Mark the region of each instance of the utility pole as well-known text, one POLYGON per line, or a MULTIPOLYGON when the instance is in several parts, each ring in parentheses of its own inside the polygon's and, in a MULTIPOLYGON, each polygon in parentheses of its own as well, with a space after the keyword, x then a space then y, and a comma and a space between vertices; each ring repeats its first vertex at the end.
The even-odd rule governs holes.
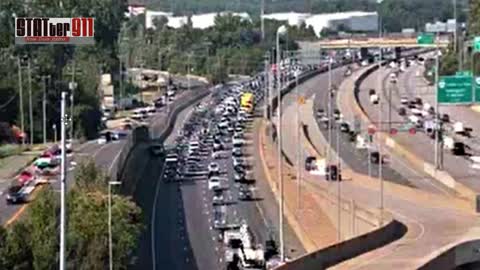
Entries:
POLYGON ((123 74, 122 57, 123 56, 119 55, 119 94, 120 100, 119 105, 120 103, 120 109, 123 109, 123 74))
POLYGON ((457 29, 458 31, 457 18, 457 1, 455 0, 453 0, 453 14, 455 22, 454 37, 454 52, 457 53, 458 51, 458 34, 457 29))
POLYGON ((72 59, 72 69, 71 73, 72 77, 72 80, 69 86, 70 86, 71 93, 70 96, 70 134, 69 138, 73 140, 74 132, 73 109, 74 111, 74 96, 75 90, 77 86, 75 80, 76 67, 75 64, 75 59, 72 59))
POLYGON ((61 180, 60 178, 61 186, 61 200, 60 211, 61 209, 60 218, 60 258, 59 262, 60 266, 60 270, 65 270, 66 264, 65 266, 66 244, 66 237, 65 233, 66 229, 66 175, 66 127, 67 120, 66 109, 66 100, 67 92, 62 92, 61 97, 61 160, 61 180))
POLYGON ((331 165, 330 164, 331 158, 331 147, 330 147, 332 140, 332 119, 331 121, 332 115, 332 96, 331 96, 333 92, 332 85, 332 64, 333 60, 331 56, 329 56, 328 69, 328 106, 327 111, 328 119, 328 137, 327 158, 327 166, 331 165))
MULTIPOLYGON (((22 78, 22 74, 21 61, 19 56, 17 56, 18 73, 19 93, 19 102, 20 118, 22 135, 26 134, 25 133, 24 124, 24 117, 23 98, 23 91, 22 78)), ((26 144, 25 143, 25 136, 22 136, 22 145, 26 144)))
MULTIPOLYGON (((43 126, 43 143, 45 144, 47 143, 46 126, 46 114, 47 96, 47 84, 46 79, 50 76, 42 76, 42 77, 44 88, 42 100, 42 104, 43 126)), ((56 132, 56 130, 53 131, 56 132)))
POLYGON ((28 70, 29 82, 28 80, 29 86, 29 116, 30 136, 30 144, 33 145, 34 141, 34 135, 33 137, 34 132, 33 119, 33 112, 32 89, 32 85, 31 78, 32 80, 31 69, 31 61, 29 57, 28 59, 28 70))
POLYGON ((434 158, 435 164, 435 168, 436 170, 440 169, 439 154, 439 131, 437 127, 438 122, 439 124, 439 119, 438 117, 439 113, 438 92, 439 69, 439 52, 438 45, 435 52, 436 53, 435 60, 435 83, 434 81, 436 97, 435 100, 435 115, 436 113, 435 122, 435 129, 436 127, 435 135, 434 158))
POLYGON ((268 111, 269 101, 268 103, 269 97, 268 91, 269 85, 269 79, 270 81, 269 74, 269 56, 267 52, 264 59, 264 70, 265 74, 264 79, 265 83, 263 87, 264 87, 264 101, 265 105, 264 112, 264 117, 267 121, 268 119, 268 111))
MULTIPOLYGON (((379 165, 378 176, 380 184, 380 224, 382 227, 383 223, 384 199, 384 195, 383 170, 383 164, 382 147, 380 133, 382 129, 382 99, 380 99, 378 105, 379 123, 379 127, 377 133, 378 146, 379 158, 379 165)), ((382 50, 381 46, 379 51, 378 74, 378 86, 379 92, 383 90, 383 86, 381 73, 382 61, 382 50)), ((383 29, 381 17, 379 15, 379 35, 380 39, 383 37, 382 30, 383 29)))
POLYGON ((262 42, 265 38, 265 29, 264 22, 265 6, 265 0, 261 0, 261 9, 260 13, 261 19, 260 17, 261 21, 261 34, 262 42))

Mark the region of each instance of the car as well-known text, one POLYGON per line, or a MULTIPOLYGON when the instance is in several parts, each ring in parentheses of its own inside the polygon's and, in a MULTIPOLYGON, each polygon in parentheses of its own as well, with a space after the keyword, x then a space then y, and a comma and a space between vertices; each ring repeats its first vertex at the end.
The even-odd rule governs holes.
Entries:
POLYGON ((305 169, 306 171, 310 171, 316 169, 316 161, 317 161, 316 157, 312 156, 310 156, 305 159, 305 169))
POLYGON ((164 155, 164 149, 163 144, 155 144, 151 145, 149 149, 150 149, 150 153, 154 156, 160 156, 164 155))
POLYGON ((243 158, 239 157, 233 157, 233 163, 234 167, 238 165, 245 166, 246 164, 245 160, 243 158))
POLYGON ((466 154, 465 148, 465 144, 464 144, 461 142, 454 142, 453 147, 451 150, 452 154, 455 155, 462 156, 466 154))
POLYGON ((238 136, 235 136, 232 138, 232 142, 234 146, 242 146, 245 142, 243 138, 238 136))
POLYGON ((217 163, 213 162, 209 164, 208 167, 208 171, 211 172, 218 173, 220 169, 219 170, 219 165, 217 163))
POLYGON ((25 170, 20 173, 20 174, 17 178, 18 181, 22 186, 32 181, 36 178, 34 174, 28 171, 25 170))
POLYGON ((423 106, 423 102, 421 98, 420 97, 416 97, 414 100, 414 101, 416 104, 421 106, 422 104, 423 106))
POLYGON ((242 149, 238 147, 234 147, 232 151, 232 155, 235 157, 241 157, 243 154, 242 149))
POLYGON ((332 165, 327 165, 325 168, 325 179, 328 181, 341 181, 341 176, 338 169, 337 165, 336 165, 330 164, 332 165))
POLYGON ((253 193, 251 189, 247 186, 242 185, 239 191, 239 200, 244 200, 242 201, 251 200, 253 199, 253 193))
POLYGON ((391 73, 389 76, 391 84, 392 83, 397 83, 397 75, 395 73, 391 73))
POLYGON ((340 131, 346 133, 348 133, 350 131, 350 127, 348 123, 344 122, 343 121, 340 125, 340 131))
POLYGON ((374 104, 375 105, 379 103, 379 99, 378 95, 374 94, 370 96, 370 100, 371 104, 374 104))
POLYGON ((385 163, 385 156, 382 155, 380 158, 380 153, 377 151, 372 151, 370 154, 370 161, 375 164, 379 164, 381 160, 382 164, 385 163))
POLYGON ((238 166, 234 166, 234 171, 238 173, 246 173, 246 168, 242 165, 236 165, 238 166))
POLYGON ((325 113, 324 109, 317 109, 317 114, 315 115, 319 118, 323 117, 324 115, 325 117, 325 113))
POLYGON ((224 197, 223 194, 219 193, 218 193, 214 194, 214 195, 212 199, 212 204, 215 205, 221 205, 225 203, 224 201, 224 197))
POLYGON ((245 176, 247 175, 243 172, 234 172, 234 181, 236 182, 240 182, 245 180, 245 176))
POLYGON ((451 122, 450 121, 450 118, 448 114, 442 114, 440 117, 441 121, 447 123, 451 122))
POLYGON ((220 188, 220 178, 215 176, 216 177, 210 177, 208 181, 208 189, 211 190, 217 189, 220 188))
POLYGON ((398 110, 398 114, 401 116, 405 116, 407 112, 405 107, 399 107, 398 110))
POLYGON ((377 94, 376 93, 375 89, 369 89, 369 96, 373 95, 377 94))
POLYGON ((8 188, 6 198, 7 204, 13 204, 22 203, 26 202, 26 195, 23 191, 23 187, 19 185, 13 185, 8 188))
POLYGON ((334 109, 333 116, 334 114, 335 119, 339 119, 341 116, 340 110, 338 109, 334 109))
POLYGON ((408 104, 409 100, 407 97, 401 97, 400 102, 400 103, 404 105, 408 104))

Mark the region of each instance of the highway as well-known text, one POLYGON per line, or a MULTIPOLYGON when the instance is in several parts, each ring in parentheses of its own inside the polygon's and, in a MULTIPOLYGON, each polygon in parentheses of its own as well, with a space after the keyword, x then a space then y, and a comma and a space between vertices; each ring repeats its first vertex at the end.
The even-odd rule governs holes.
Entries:
MULTIPOLYGON (((223 250, 218 238, 219 234, 213 227, 213 214, 212 197, 205 181, 164 182, 161 176, 162 165, 160 161, 150 158, 146 158, 149 162, 136 189, 135 196, 144 211, 145 219, 149 221, 147 230, 141 240, 137 263, 133 269, 221 269, 225 267, 223 250)), ((238 201, 238 191, 233 182, 233 177, 231 155, 231 142, 227 142, 226 158, 216 162, 224 173, 222 177, 227 177, 230 187, 224 196, 234 203, 222 207, 227 217, 227 222, 234 223, 240 222, 244 219, 250 226, 253 234, 258 243, 264 244, 271 231, 276 229, 266 228, 268 223, 272 228, 273 219, 267 219, 260 214, 256 205, 261 204, 265 207, 270 207, 273 201, 272 194, 263 195, 262 187, 258 187, 256 194, 260 200, 248 202, 238 201)), ((177 120, 174 130, 166 140, 165 145, 173 145, 175 137, 184 124, 194 113, 191 107, 182 112, 177 120)), ((218 101, 207 96, 202 103, 210 106, 211 111, 218 101)), ((210 158, 202 161, 200 165, 206 167, 210 162, 210 158)), ((303 250, 299 248, 294 251, 294 255, 303 250)))
MULTIPOLYGON (((409 196, 394 189, 394 187, 390 187, 384 191, 385 208, 393 214, 394 218, 405 224, 408 228, 407 234, 401 239, 381 248, 355 258, 338 265, 333 269, 414 269, 433 252, 442 247, 463 237, 476 223, 474 215, 456 209, 448 206, 441 207, 435 206, 430 207, 424 203, 419 202, 415 196, 409 196)), ((356 203, 373 208, 378 208, 380 201, 379 187, 363 186, 353 178, 353 181, 341 181, 341 197, 353 199, 356 203)), ((295 129, 295 106, 288 105, 288 96, 294 96, 294 89, 286 98, 283 116, 283 124, 289 126, 288 132, 284 132, 284 150, 287 155, 292 155, 296 152, 295 144, 285 142, 295 141, 295 133, 290 131, 295 129)), ((327 88, 327 74, 322 74, 304 83, 299 88, 301 95, 307 96, 307 104, 314 102, 311 95, 314 90, 321 100, 319 104, 325 104, 325 92, 327 88)), ((322 148, 320 137, 324 135, 314 119, 312 108, 302 107, 301 121, 308 125, 312 140, 318 149, 322 148)), ((323 176, 311 176, 307 181, 313 185, 329 189, 332 194, 337 194, 337 183, 326 182, 323 176)), ((352 154, 345 150, 351 144, 343 143, 340 154, 347 166, 356 162, 361 165, 365 157, 352 154)), ((336 69, 333 73, 333 78, 341 79, 342 72, 336 69)), ((353 91, 353 89, 342 87, 338 91, 353 91)), ((290 160, 295 160, 295 156, 289 156, 290 160)), ((440 197, 442 201, 449 199, 440 197)))
MULTIPOLYGON (((392 70, 386 70, 382 71, 382 82, 384 89, 381 93, 381 99, 388 101, 389 90, 391 91, 392 103, 392 120, 399 122, 406 122, 406 119, 398 114, 395 108, 400 107, 400 98, 404 96, 411 98, 415 97, 415 89, 421 88, 426 89, 426 83, 418 80, 418 78, 412 78, 420 67, 414 66, 399 76, 399 85, 397 86, 391 84, 386 78, 387 74, 392 70), (408 86, 403 82, 417 83, 414 87, 408 86)), ((480 191, 480 184, 478 180, 480 172, 472 167, 470 162, 466 156, 454 156, 444 149, 444 169, 450 173, 455 180, 462 183, 476 191, 480 191)), ((403 133, 399 133, 395 135, 395 139, 401 144, 411 151, 417 156, 433 165, 434 163, 434 140, 430 138, 420 130, 414 135, 403 133)), ((368 100, 368 88, 374 88, 378 84, 376 76, 373 75, 368 77, 362 86, 360 93, 360 101, 366 112, 373 121, 378 121, 378 106, 371 106, 368 100)), ((420 178, 429 182, 438 187, 437 189, 446 190, 443 186, 436 181, 428 180, 429 177, 420 178)), ((388 114, 388 103, 386 102, 382 107, 382 111, 385 122, 388 114)), ((453 119, 457 118, 456 109, 454 107, 447 109, 453 119)), ((433 105, 432 97, 429 97, 428 91, 426 96, 418 93, 422 98, 427 98, 433 105)), ((460 115, 471 115, 476 113, 472 111, 469 113, 458 114, 460 115)), ((444 109, 448 106, 444 106, 440 108, 440 113, 444 113, 444 109)), ((476 121, 466 123, 475 125, 476 121)))

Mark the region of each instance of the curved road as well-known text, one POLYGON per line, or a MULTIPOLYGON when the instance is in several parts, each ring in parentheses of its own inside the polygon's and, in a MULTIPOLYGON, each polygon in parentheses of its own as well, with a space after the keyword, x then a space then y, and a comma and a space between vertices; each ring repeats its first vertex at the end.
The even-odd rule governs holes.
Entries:
MULTIPOLYGON (((413 269, 417 267, 432 253, 446 245, 463 237, 476 224, 476 216, 459 211, 454 208, 432 207, 418 202, 414 197, 392 190, 386 189, 384 193, 385 208, 393 214, 396 219, 408 226, 408 232, 403 238, 386 246, 337 265, 334 269, 413 269)), ((366 187, 360 185, 354 181, 342 181, 341 186, 341 196, 355 200, 359 204, 374 208, 379 208, 379 193, 378 188, 366 187)), ((324 105, 327 85, 327 77, 323 74, 308 81, 299 87, 300 92, 309 97, 313 89, 317 92, 324 105)), ((317 138, 322 134, 318 127, 311 108, 306 108, 310 113, 301 114, 302 121, 308 125, 317 148, 321 148, 321 143, 317 138)), ((295 123, 295 106, 289 106, 287 101, 284 111, 283 118, 284 123, 295 123)), ((348 164, 354 162, 360 162, 366 159, 342 150, 340 154, 343 160, 348 164)), ((323 177, 313 177, 317 179, 311 183, 329 188, 333 194, 336 194, 336 183, 325 182, 323 177)), ((295 140, 295 132, 285 132, 284 138, 285 142, 295 140)), ((285 144, 285 153, 295 153, 295 144, 285 144)), ((343 142, 342 147, 354 147, 351 143, 343 142)), ((353 89, 342 88, 338 91, 353 91, 353 89)), ((340 76, 340 71, 334 71, 334 77, 340 76)), ((296 160, 294 155, 291 159, 296 160)), ((307 103, 312 102, 310 98, 307 103)))

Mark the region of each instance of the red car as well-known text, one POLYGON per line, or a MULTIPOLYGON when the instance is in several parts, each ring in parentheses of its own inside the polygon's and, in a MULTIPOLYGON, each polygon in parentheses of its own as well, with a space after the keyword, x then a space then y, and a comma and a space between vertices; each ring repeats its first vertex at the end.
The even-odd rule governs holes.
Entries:
POLYGON ((18 177, 17 178, 18 181, 22 186, 33 180, 34 180, 35 177, 31 172, 27 171, 22 171, 18 177))

